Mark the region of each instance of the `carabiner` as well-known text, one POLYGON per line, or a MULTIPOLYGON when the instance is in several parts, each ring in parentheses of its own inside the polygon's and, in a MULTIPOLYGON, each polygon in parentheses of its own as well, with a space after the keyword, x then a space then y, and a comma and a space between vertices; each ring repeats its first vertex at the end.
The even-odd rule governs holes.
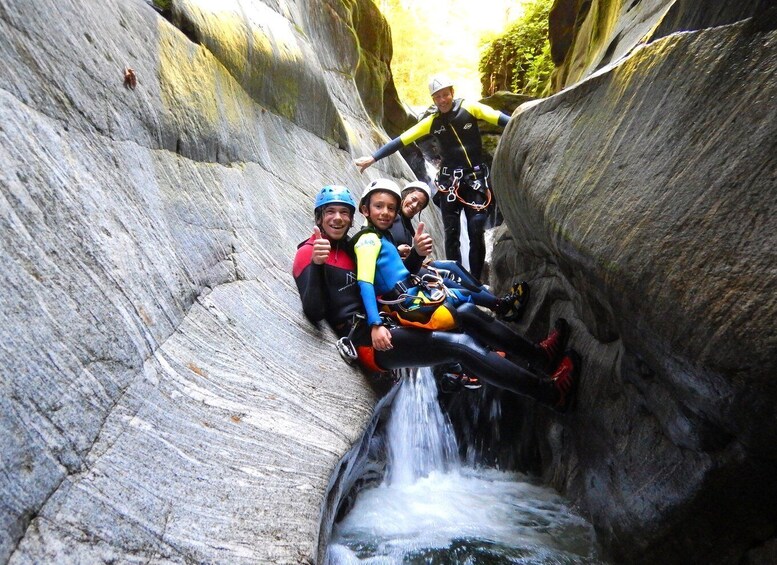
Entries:
POLYGON ((341 357, 351 366, 358 359, 358 355, 351 339, 347 337, 342 337, 336 343, 336 347, 341 357))

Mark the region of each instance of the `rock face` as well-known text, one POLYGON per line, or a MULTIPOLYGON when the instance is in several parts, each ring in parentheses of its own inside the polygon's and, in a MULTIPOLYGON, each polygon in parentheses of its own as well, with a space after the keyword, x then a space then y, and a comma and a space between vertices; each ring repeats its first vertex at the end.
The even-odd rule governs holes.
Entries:
MULTIPOLYGON (((296 244, 311 234, 312 197, 323 184, 342 183, 358 191, 366 181, 351 163, 352 155, 368 152, 385 139, 367 111, 382 107, 391 88, 386 62, 387 31, 369 0, 289 2, 173 1, 172 16, 179 30, 142 0, 0 2, 0 207, 2 268, 0 302, 0 442, 3 466, 0 488, 0 562, 295 562, 314 560, 331 519, 324 502, 332 474, 370 421, 376 397, 361 375, 342 364, 327 332, 317 332, 303 319, 290 270, 296 244), (135 69, 137 87, 123 87, 124 67, 135 69), (375 28, 382 39, 369 44, 358 33, 375 28)), ((412 177, 400 158, 384 163, 396 176, 412 177)))
MULTIPOLYGON (((533 306, 524 328, 538 336, 554 316, 565 315, 573 324, 572 344, 585 359, 577 410, 564 418, 542 413, 532 420, 535 434, 522 445, 547 479, 568 493, 591 518, 607 551, 620 563, 737 563, 749 556, 750 563, 767 563, 774 554, 777 492, 777 380, 777 266, 777 36, 769 8, 753 19, 698 31, 670 34, 638 49, 616 64, 572 85, 603 62, 601 45, 576 34, 566 58, 565 90, 549 98, 524 104, 514 115, 503 136, 494 160, 495 189, 511 234, 503 232, 494 252, 494 271, 503 274, 521 272, 533 284, 533 306), (573 52, 590 54, 578 63, 573 52)), ((629 28, 625 3, 605 18, 609 25, 587 33, 611 37, 617 28, 623 38, 643 28, 676 29, 684 3, 631 2, 632 12, 649 8, 654 18, 629 28), (674 14, 672 22, 660 24, 660 14, 674 14)), ((590 15, 605 3, 590 2, 590 15)))
POLYGON ((769 0, 718 0, 711 2, 699 2, 695 0, 555 0, 549 18, 551 51, 556 68, 553 79, 553 90, 557 91, 575 83, 593 72, 631 52, 634 47, 679 31, 695 30, 732 23, 757 14, 759 19, 763 19, 773 3, 769 0))
MULTIPOLYGON (((315 330, 303 319, 290 271, 295 244, 310 235, 311 197, 324 184, 364 185, 350 158, 373 150, 386 139, 376 124, 398 131, 407 126, 390 80, 388 32, 370 0, 173 2, 169 22, 141 1, 4 0, 0 5, 0 186, 1 205, 0 394, 0 562, 152 562, 295 563, 321 560, 335 508, 358 468, 377 397, 364 379, 337 358, 328 332, 315 330), (135 89, 122 85, 126 66, 137 74, 135 89)), ((540 410, 523 412, 518 450, 504 450, 508 460, 518 452, 590 515, 611 555, 625 562, 733 562, 749 551, 750 562, 768 562, 775 554, 776 447, 775 224, 775 76, 777 53, 771 2, 722 3, 702 11, 692 2, 582 2, 573 4, 561 82, 568 90, 517 110, 495 157, 495 187, 512 235, 502 232, 494 254, 494 270, 505 278, 521 272, 532 281, 534 298, 524 329, 537 337, 556 314, 568 316, 575 329, 573 344, 586 358, 577 411, 565 418, 540 410), (670 34, 693 21, 698 28, 738 21, 750 10, 755 20, 690 33, 670 34), (607 72, 579 80, 660 35, 607 72)), ((411 170, 395 155, 368 173, 408 178, 411 170)))

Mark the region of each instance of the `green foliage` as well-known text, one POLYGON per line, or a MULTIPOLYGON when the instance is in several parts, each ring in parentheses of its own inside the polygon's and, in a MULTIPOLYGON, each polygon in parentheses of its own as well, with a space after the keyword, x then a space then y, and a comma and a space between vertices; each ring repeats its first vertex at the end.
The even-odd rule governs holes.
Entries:
POLYGON ((535 96, 541 96, 547 91, 554 66, 550 53, 550 46, 548 36, 548 21, 552 0, 527 0, 524 4, 524 15, 507 29, 502 35, 492 41, 481 58, 479 67, 484 95, 489 95, 499 90, 507 90, 520 94, 535 96))
POLYGON ((172 8, 172 0, 153 0, 153 5, 155 6, 164 12, 168 12, 169 13, 172 8))
POLYGON ((430 77, 442 73, 454 81, 456 96, 473 99, 480 96, 480 78, 477 69, 482 50, 482 34, 489 33, 495 37, 495 30, 501 31, 511 11, 518 10, 520 0, 490 0, 482 5, 472 0, 447 0, 443 2, 434 2, 415 0, 375 0, 391 26, 393 53, 391 68, 396 86, 402 100, 417 109, 429 107, 431 100, 427 87, 430 77))
POLYGON ((391 70, 401 98, 406 103, 416 107, 427 107, 431 102, 427 87, 429 77, 441 72, 450 72, 451 61, 445 59, 456 52, 452 45, 447 47, 444 41, 428 31, 438 25, 423 5, 403 0, 381 0, 385 14, 391 26, 393 53, 391 64, 391 70))

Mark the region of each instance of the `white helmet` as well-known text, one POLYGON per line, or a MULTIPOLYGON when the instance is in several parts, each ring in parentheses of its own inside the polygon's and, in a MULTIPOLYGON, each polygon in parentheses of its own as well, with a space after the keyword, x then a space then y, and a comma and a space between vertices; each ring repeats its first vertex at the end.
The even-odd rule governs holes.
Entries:
POLYGON ((429 83, 429 91, 430 95, 433 95, 437 92, 445 88, 453 87, 453 82, 449 78, 442 75, 439 75, 432 77, 429 83))
POLYGON ((417 180, 409 183, 403 188, 401 192, 403 199, 409 194, 414 191, 421 191, 426 195, 427 199, 426 204, 423 206, 426 207, 431 200, 431 191, 429 187, 425 182, 417 180))
POLYGON ((397 197, 397 206, 399 206, 401 202, 401 192, 399 186, 394 182, 388 179, 382 178, 374 180, 367 185, 364 190, 360 202, 360 206, 365 205, 370 195, 374 192, 383 191, 391 193, 397 197))

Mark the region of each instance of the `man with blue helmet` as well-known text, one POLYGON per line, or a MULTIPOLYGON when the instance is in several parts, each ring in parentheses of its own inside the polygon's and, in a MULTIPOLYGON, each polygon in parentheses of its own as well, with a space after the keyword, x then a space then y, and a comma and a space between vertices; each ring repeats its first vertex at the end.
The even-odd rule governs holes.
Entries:
POLYGON ((314 323, 325 319, 330 322, 339 323, 350 318, 361 311, 360 304, 352 298, 359 295, 355 277, 355 263, 350 251, 347 234, 351 226, 356 208, 356 204, 346 186, 329 185, 322 188, 316 196, 314 208, 316 226, 310 238, 299 245, 293 267, 293 272, 301 298, 305 315, 314 323), (336 288, 336 292, 329 291, 336 288))

